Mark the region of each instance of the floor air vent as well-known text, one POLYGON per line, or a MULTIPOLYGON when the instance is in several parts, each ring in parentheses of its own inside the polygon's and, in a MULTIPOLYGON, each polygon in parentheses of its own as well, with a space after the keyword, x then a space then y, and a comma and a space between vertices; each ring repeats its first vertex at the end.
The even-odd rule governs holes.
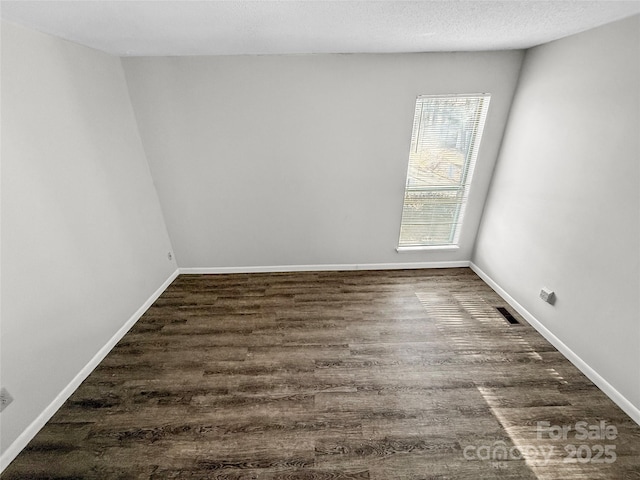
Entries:
POLYGON ((517 320, 506 308, 502 307, 496 307, 497 311, 511 324, 520 324, 517 320))

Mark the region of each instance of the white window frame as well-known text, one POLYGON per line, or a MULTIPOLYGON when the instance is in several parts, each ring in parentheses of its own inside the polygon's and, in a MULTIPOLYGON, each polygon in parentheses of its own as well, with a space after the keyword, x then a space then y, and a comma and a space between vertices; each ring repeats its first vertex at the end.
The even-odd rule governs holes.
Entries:
POLYGON ((420 124, 422 120, 422 113, 423 103, 423 99, 481 98, 482 102, 478 114, 472 141, 466 156, 460 184, 455 186, 421 186, 417 187, 409 185, 411 167, 409 158, 407 162, 407 170, 402 209, 402 216, 397 251, 434 250, 449 250, 458 249, 463 223, 476 162, 483 134, 491 96, 489 93, 474 93, 468 94, 422 95, 417 97, 414 112, 414 121, 412 129, 412 137, 411 147, 414 147, 413 141, 419 142, 420 124), (402 228, 407 217, 405 209, 407 205, 407 196, 409 192, 455 191, 459 192, 460 198, 451 228, 448 242, 428 243, 411 243, 403 242, 402 235, 402 228))

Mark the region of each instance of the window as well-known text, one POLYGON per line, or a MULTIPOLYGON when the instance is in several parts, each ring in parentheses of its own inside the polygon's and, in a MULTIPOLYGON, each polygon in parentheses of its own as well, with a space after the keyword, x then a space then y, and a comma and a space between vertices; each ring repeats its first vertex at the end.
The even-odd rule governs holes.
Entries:
POLYGON ((450 246, 458 244, 469 189, 490 99, 490 94, 474 94, 472 95, 421 96, 417 99, 414 117, 400 234, 399 247, 450 246))

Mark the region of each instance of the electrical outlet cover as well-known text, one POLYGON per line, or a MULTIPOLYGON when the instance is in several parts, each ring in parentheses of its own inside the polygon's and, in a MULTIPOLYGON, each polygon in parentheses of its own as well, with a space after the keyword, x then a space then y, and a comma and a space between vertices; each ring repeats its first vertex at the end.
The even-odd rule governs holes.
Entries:
POLYGON ((541 290, 540 294, 540 298, 544 301, 552 305, 555 303, 555 292, 550 289, 545 287, 541 290))
POLYGON ((13 403, 13 398, 9 392, 6 388, 2 387, 1 389, 0 387, 0 412, 6 408, 12 401, 13 403))
POLYGON ((13 398, 10 394, 6 388, 2 387, 0 390, 0 412, 4 410, 13 400, 13 398))

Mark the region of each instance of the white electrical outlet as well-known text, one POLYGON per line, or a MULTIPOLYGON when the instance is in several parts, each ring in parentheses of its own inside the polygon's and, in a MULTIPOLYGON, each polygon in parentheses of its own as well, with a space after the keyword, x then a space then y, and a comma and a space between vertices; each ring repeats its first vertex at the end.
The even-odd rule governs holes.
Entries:
POLYGON ((0 412, 4 410, 13 400, 13 398, 10 394, 6 388, 2 387, 0 390, 0 412))
POLYGON ((540 298, 544 301, 552 305, 555 303, 555 292, 548 288, 544 287, 543 287, 540 292, 540 298))

